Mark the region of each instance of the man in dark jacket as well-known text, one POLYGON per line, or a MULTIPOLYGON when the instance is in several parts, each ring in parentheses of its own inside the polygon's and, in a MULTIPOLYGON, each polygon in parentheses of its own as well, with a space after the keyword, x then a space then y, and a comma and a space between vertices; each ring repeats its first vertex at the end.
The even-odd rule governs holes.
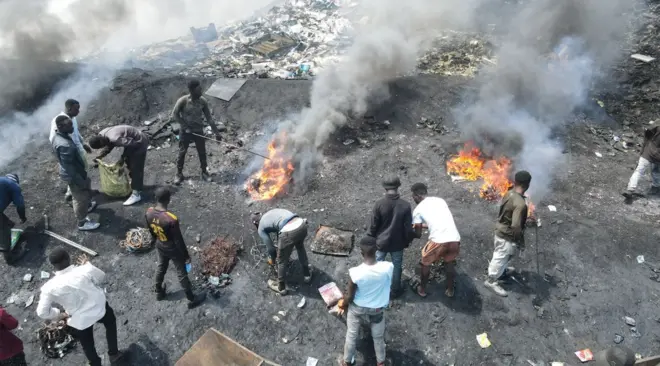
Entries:
POLYGON ((100 224, 89 219, 86 215, 96 207, 96 202, 92 200, 91 181, 87 173, 86 164, 77 147, 70 135, 74 131, 72 121, 67 115, 61 115, 56 118, 57 131, 52 143, 53 151, 60 165, 60 178, 67 183, 73 196, 73 206, 78 224, 78 229, 82 231, 96 230, 100 224))
POLYGON ((0 366, 27 366, 23 349, 23 342, 11 332, 13 330, 17 328, 19 324, 17 320, 0 307, 0 366))
POLYGON ((15 224, 3 212, 12 202, 15 206, 22 224, 27 221, 25 210, 24 200, 19 183, 19 177, 15 174, 7 174, 7 176, 0 178, 0 209, 2 213, 0 216, 0 252, 3 252, 6 263, 10 265, 18 261, 25 253, 25 248, 21 247, 19 251, 15 252, 11 246, 11 230, 15 224))
POLYGON ((652 182, 651 188, 648 194, 660 194, 660 126, 657 126, 645 131, 644 142, 642 149, 641 155, 639 158, 638 163, 630 179, 626 190, 623 194, 626 198, 631 199, 638 194, 637 188, 640 177, 644 175, 645 171, 650 168, 651 172, 652 182))
POLYGON ((157 205, 148 209, 146 215, 147 224, 152 236, 152 244, 155 243, 158 255, 158 265, 156 274, 155 289, 158 301, 163 300, 166 295, 166 290, 163 284, 165 274, 171 261, 174 265, 177 272, 177 276, 188 300, 188 308, 194 308, 203 302, 206 298, 206 294, 202 293, 197 295, 193 294, 192 285, 188 276, 186 265, 190 263, 190 257, 181 232, 178 219, 174 214, 168 211, 168 206, 170 202, 171 194, 169 189, 165 187, 161 187, 156 190, 155 195, 157 205))
POLYGON ((412 211, 410 203, 400 198, 398 190, 401 184, 399 177, 393 176, 383 180, 383 186, 385 190, 385 196, 376 202, 372 214, 371 223, 369 228, 368 235, 376 238, 377 248, 376 257, 378 261, 384 261, 387 255, 390 254, 394 268, 392 280, 391 295, 394 299, 402 294, 401 280, 403 257, 403 250, 408 247, 413 238, 412 225, 412 211))
POLYGON ((88 144, 94 149, 103 149, 96 159, 101 159, 108 155, 115 147, 122 147, 123 151, 121 161, 125 162, 130 174, 131 181, 132 195, 122 204, 129 206, 141 201, 141 192, 143 188, 145 160, 149 144, 149 138, 137 128, 126 125, 118 125, 101 130, 98 135, 91 138, 88 144))

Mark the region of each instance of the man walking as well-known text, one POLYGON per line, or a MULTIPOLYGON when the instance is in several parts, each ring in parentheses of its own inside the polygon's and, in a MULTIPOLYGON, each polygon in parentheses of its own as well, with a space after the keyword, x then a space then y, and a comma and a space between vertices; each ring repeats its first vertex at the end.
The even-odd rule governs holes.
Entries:
POLYGON ((105 273, 88 262, 80 266, 71 265, 69 254, 63 249, 58 248, 49 253, 49 261, 56 270, 55 276, 42 286, 37 311, 38 316, 47 320, 55 320, 66 319, 73 336, 79 341, 91 366, 102 366, 102 360, 96 352, 93 328, 95 323, 101 323, 105 326, 109 358, 112 365, 120 360, 124 354, 118 350, 116 318, 113 310, 106 301, 105 291, 99 286, 105 279, 105 273), (64 308, 64 313, 52 305, 57 304, 64 308))
POLYGON ((644 174, 646 170, 650 168, 651 172, 652 182, 651 188, 648 194, 655 195, 660 194, 660 125, 649 129, 645 130, 644 139, 641 155, 639 158, 638 163, 628 183, 627 190, 622 194, 628 199, 632 199, 635 195, 639 195, 637 188, 640 179, 644 174))
POLYGON ((53 151, 60 165, 60 178, 67 183, 72 194, 74 211, 78 222, 78 229, 82 231, 96 230, 100 224, 89 219, 86 215, 96 208, 96 202, 92 200, 91 181, 87 173, 87 165, 83 157, 70 136, 74 132, 72 121, 68 116, 61 115, 56 118, 57 129, 56 134, 52 142, 53 151))
POLYGON ((186 265, 190 263, 190 257, 180 229, 178 218, 172 213, 168 211, 168 207, 171 197, 171 193, 169 189, 165 187, 159 187, 154 194, 157 202, 156 206, 148 209, 146 215, 147 225, 152 236, 152 246, 155 242, 158 255, 158 263, 155 281, 156 300, 161 301, 166 297, 166 289, 163 285, 164 277, 169 265, 170 260, 174 264, 180 284, 183 289, 188 300, 188 308, 191 309, 202 303, 206 298, 206 294, 202 293, 197 295, 193 294, 192 285, 188 277, 186 265))
POLYGON ((514 186, 503 198, 501 202, 498 218, 495 229, 494 242, 494 252, 488 268, 488 278, 485 282, 485 286, 494 291, 497 295, 504 296, 508 295, 507 291, 500 286, 499 280, 504 276, 514 273, 514 267, 507 267, 511 259, 520 251, 524 250, 524 233, 528 210, 524 194, 530 186, 532 177, 528 171, 518 171, 514 177, 514 186))
POLYGON ((383 180, 383 186, 385 190, 385 196, 376 202, 372 214, 371 222, 368 235, 376 238, 377 248, 376 257, 378 261, 383 261, 389 253, 394 267, 392 282, 391 297, 396 298, 402 294, 401 277, 402 272, 403 254, 404 249, 408 247, 413 238, 412 227, 412 214, 411 205, 406 201, 400 198, 398 190, 401 184, 399 177, 393 176, 383 180))
POLYGON ((138 129, 134 127, 126 125, 119 125, 101 130, 98 135, 91 138, 89 142, 90 147, 94 149, 103 149, 96 159, 101 159, 108 155, 115 147, 122 147, 123 151, 121 161, 126 163, 131 180, 132 195, 122 205, 129 206, 141 201, 141 192, 143 189, 145 161, 149 144, 149 140, 148 136, 138 129))
POLYGON ((386 348, 384 337, 385 326, 384 309, 389 305, 389 295, 393 274, 393 264, 385 261, 376 261, 377 248, 376 239, 370 236, 365 236, 360 240, 360 245, 363 261, 361 265, 349 269, 349 285, 346 297, 339 301, 340 315, 347 311, 347 329, 343 359, 339 361, 340 366, 354 365, 355 361, 356 347, 360 325, 364 324, 370 326, 378 366, 384 366, 385 362, 386 348))
POLYGON ((20 247, 19 252, 14 252, 11 246, 11 229, 15 226, 14 222, 7 217, 4 212, 11 202, 15 205, 19 217, 22 223, 27 222, 23 195, 19 183, 19 177, 15 174, 8 174, 0 179, 0 208, 3 212, 0 216, 0 252, 2 252, 5 260, 8 265, 12 265, 22 258, 26 252, 25 247, 20 247))
POLYGON ((6 312, 4 308, 0 307, 0 366, 27 366, 23 346, 23 342, 15 335, 11 331, 17 328, 19 324, 15 318, 6 312))
POLYGON ((207 99, 203 97, 202 87, 198 80, 191 80, 188 84, 189 94, 178 99, 172 113, 172 118, 180 124, 179 141, 179 151, 177 161, 177 173, 174 183, 177 185, 183 181, 183 171, 186 153, 191 142, 194 143, 197 150, 202 172, 202 179, 209 182, 211 178, 207 168, 207 161, 205 144, 204 133, 204 128, 203 117, 210 127, 218 140, 220 140, 221 136, 211 116, 207 99))
POLYGON ((301 218, 296 214, 284 209, 272 209, 264 214, 254 213, 251 216, 251 220, 257 229, 258 234, 267 248, 269 256, 268 262, 271 266, 277 261, 277 281, 268 279, 268 287, 272 290, 281 295, 286 295, 287 291, 285 284, 286 271, 292 251, 295 247, 302 267, 304 279, 304 283, 308 284, 311 282, 312 274, 304 244, 305 239, 308 233, 308 227, 307 220, 301 218), (275 233, 277 242, 276 248, 270 235, 275 233))
MULTIPOLYGON (((87 161, 85 153, 91 153, 91 149, 84 141, 79 131, 77 119, 80 109, 80 105, 78 101, 74 99, 68 99, 65 103, 65 110, 55 117, 51 122, 49 140, 52 144, 55 137, 57 128, 56 123, 56 118, 60 116, 68 116, 72 121, 73 127, 73 131, 71 134, 71 138, 78 149, 86 165, 87 161)), ((68 201, 72 200, 71 190, 67 186, 67 191, 65 195, 65 200, 68 201)))
POLYGON ((415 183, 411 188, 414 200, 417 205, 413 212, 413 222, 415 234, 415 238, 421 238, 423 228, 428 226, 429 234, 428 240, 422 251, 420 266, 420 284, 417 288, 417 294, 422 297, 427 297, 426 288, 429 280, 431 265, 442 260, 444 264, 446 275, 446 287, 445 296, 454 297, 454 286, 456 274, 455 263, 460 251, 460 235, 457 229, 451 212, 445 201, 438 197, 428 197, 428 191, 426 185, 422 183, 415 183))

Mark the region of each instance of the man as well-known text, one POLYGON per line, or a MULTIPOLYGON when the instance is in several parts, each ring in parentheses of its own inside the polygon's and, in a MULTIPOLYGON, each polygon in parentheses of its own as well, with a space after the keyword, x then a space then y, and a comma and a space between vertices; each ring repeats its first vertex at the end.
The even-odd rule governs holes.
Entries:
POLYGON ((185 158, 190 142, 194 143, 197 150, 202 172, 202 179, 209 182, 211 178, 207 168, 207 161, 205 145, 204 132, 204 127, 203 118, 205 118, 206 122, 211 128, 217 139, 220 140, 221 136, 211 116, 207 100, 201 95, 203 94, 201 85, 198 80, 191 80, 188 84, 189 94, 178 99, 172 113, 172 118, 180 124, 179 141, 179 150, 177 162, 177 173, 174 183, 178 185, 183 181, 183 171, 185 158))
POLYGON ((149 143, 149 138, 137 128, 126 125, 120 125, 101 130, 99 134, 91 138, 89 142, 90 147, 94 149, 103 149, 96 159, 101 159, 108 155, 115 147, 122 147, 123 151, 121 161, 126 163, 131 180, 132 195, 122 205, 129 206, 141 201, 141 192, 143 189, 145 161, 149 143))
POLYGON ((19 324, 17 320, 0 307, 0 366, 27 366, 23 349, 23 342, 15 335, 11 331, 17 328, 19 324))
POLYGON ((402 272, 403 254, 404 249, 408 247, 412 239, 412 214, 411 205, 406 201, 400 198, 398 190, 401 184, 398 177, 394 176, 388 178, 383 181, 383 186, 385 190, 385 196, 376 202, 373 210, 370 227, 368 235, 376 238, 377 246, 378 250, 376 254, 377 261, 384 261, 388 253, 390 254, 394 268, 392 283, 391 295, 394 299, 402 294, 401 277, 402 272))
POLYGON ((4 214, 4 211, 12 202, 15 206, 22 224, 27 221, 25 209, 24 200, 19 183, 19 177, 15 174, 8 174, 0 179, 0 208, 3 213, 0 216, 0 252, 3 252, 4 259, 8 265, 12 265, 22 258, 26 252, 24 246, 17 252, 12 251, 11 244, 11 230, 15 224, 4 214))
POLYGON ((281 295, 286 295, 287 291, 285 283, 286 270, 289 262, 290 256, 295 247, 302 267, 304 279, 304 283, 309 284, 312 278, 311 267, 308 263, 308 257, 304 246, 304 242, 308 232, 308 227, 307 220, 301 218, 296 214, 284 209, 273 209, 262 215, 259 213, 252 213, 251 220, 257 229, 258 234, 267 248, 269 256, 268 262, 270 266, 277 262, 277 281, 268 279, 268 287, 272 290, 281 295), (277 242, 276 248, 270 235, 275 233, 277 242))
MULTIPOLYGON (((65 103, 65 111, 61 113, 52 120, 50 129, 49 140, 52 144, 55 137, 57 128, 56 123, 56 118, 60 116, 68 116, 72 120, 74 132, 71 135, 72 140, 80 152, 84 162, 87 163, 85 152, 91 153, 91 149, 84 141, 79 131, 77 119, 80 109, 80 105, 78 101, 73 99, 68 99, 65 103)), ((67 186, 67 191, 65 195, 65 200, 70 201, 73 199, 69 188, 67 186)))
POLYGON ((107 302, 104 290, 100 286, 105 277, 105 273, 88 262, 80 266, 72 266, 69 255, 63 248, 58 248, 49 253, 49 261, 56 270, 54 277, 41 287, 40 299, 37 308, 38 317, 48 320, 56 320, 65 319, 74 337, 78 339, 91 366, 102 366, 102 360, 96 352, 93 328, 95 323, 102 323, 106 330, 106 336, 110 361, 113 364, 121 359, 124 354, 118 350, 116 319, 114 312, 107 302), (52 305, 57 304, 63 308, 64 312, 52 305))
POLYGON ((166 289, 163 285, 164 277, 169 265, 170 260, 174 264, 178 278, 188 300, 188 308, 194 308, 203 302, 207 298, 205 293, 195 295, 192 290, 192 285, 189 279, 186 268, 186 264, 190 263, 190 257, 180 229, 178 218, 167 209, 171 198, 171 193, 169 189, 165 187, 159 187, 154 194, 157 202, 156 206, 148 209, 146 215, 147 224, 152 236, 152 246, 155 242, 158 255, 158 263, 155 282, 156 299, 161 302, 166 296, 166 289))
POLYGON ((91 181, 87 173, 87 166, 83 157, 73 141, 71 135, 74 132, 72 120, 67 116, 61 115, 56 118, 56 123, 57 127, 56 134, 52 142, 53 151, 60 165, 60 178, 67 183, 72 195, 74 211, 78 222, 78 230, 85 231, 94 230, 98 228, 100 224, 89 219, 86 215, 96 207, 96 202, 92 200, 91 181))
POLYGON ((656 195, 660 193, 660 125, 649 129, 645 130, 644 139, 641 155, 639 158, 638 163, 628 183, 627 190, 622 194, 628 199, 632 199, 635 195, 639 195, 637 188, 640 177, 644 175, 645 171, 650 168, 651 172, 652 182, 651 188, 648 194, 656 195))
POLYGON ((514 177, 514 186, 503 198, 500 205, 498 218, 495 229, 494 242, 494 252, 488 268, 488 278, 485 282, 485 286, 494 291, 497 295, 504 296, 508 295, 507 291, 502 288, 499 281, 503 277, 511 275, 515 270, 513 267, 507 267, 511 259, 520 251, 524 250, 524 233, 528 210, 524 194, 528 190, 532 178, 530 173, 526 171, 518 171, 514 177))
POLYGON ((414 238, 421 238, 423 228, 427 227, 429 231, 429 238, 422 250, 420 265, 420 283, 416 290, 419 296, 427 297, 426 288, 429 280, 431 265, 442 260, 445 266, 446 278, 446 288, 445 295, 453 298, 456 273, 455 267, 456 259, 460 252, 460 235, 457 229, 451 212, 445 201, 438 197, 427 197, 428 193, 426 185, 422 183, 415 183, 411 188, 414 200, 417 205, 413 212, 414 238))
POLYGON ((386 351, 384 336, 385 327, 384 310, 389 305, 389 293, 393 276, 393 264, 385 261, 377 261, 376 256, 377 248, 376 239, 366 235, 360 240, 360 245, 363 261, 361 265, 349 269, 349 285, 346 297, 339 301, 340 315, 348 309, 347 320, 347 329, 343 359, 339 361, 341 366, 354 364, 359 329, 361 324, 370 325, 378 366, 384 366, 386 351))

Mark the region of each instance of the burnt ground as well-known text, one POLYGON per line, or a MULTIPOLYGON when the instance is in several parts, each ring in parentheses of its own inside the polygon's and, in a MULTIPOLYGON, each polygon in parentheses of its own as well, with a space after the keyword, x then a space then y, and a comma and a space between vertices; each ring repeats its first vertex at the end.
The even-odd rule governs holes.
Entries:
MULTIPOLYGON (((233 274, 233 284, 222 290, 220 296, 189 312, 173 272, 165 278, 173 292, 166 301, 156 302, 152 291, 156 254, 127 255, 118 245, 128 229, 143 225, 143 214, 153 199, 125 209, 120 201, 104 200, 93 217, 101 219, 102 228, 93 234, 75 231, 72 209, 63 202, 64 187, 60 182, 47 144, 35 140, 35 148, 5 170, 20 173, 31 226, 47 212, 53 230, 101 253, 91 261, 106 272, 108 299, 117 314, 120 346, 131 350, 129 365, 173 365, 206 329, 213 326, 252 350, 283 365, 302 365, 308 356, 320 359, 319 365, 331 365, 343 349, 345 322, 328 314, 316 288, 332 280, 344 286, 348 268, 361 262, 356 249, 348 259, 308 254, 316 271, 312 286, 303 286, 298 263, 292 266, 293 295, 278 297, 265 287, 269 270, 263 259, 265 249, 247 223, 248 212, 283 206, 309 219, 312 227, 323 223, 363 233, 372 204, 383 193, 379 182, 386 173, 397 172, 403 181, 402 196, 411 201, 408 187, 419 180, 428 183, 432 193, 447 199, 463 238, 456 298, 446 299, 441 281, 432 283, 428 299, 420 299, 409 290, 387 310, 387 353, 392 365, 517 365, 554 361, 579 364, 572 352, 588 347, 595 351, 612 345, 615 332, 625 337, 623 344, 646 356, 656 352, 660 338, 657 320, 659 286, 649 268, 660 264, 657 246, 658 200, 644 198, 626 206, 620 196, 637 158, 637 152, 604 151, 603 142, 584 125, 572 125, 566 140, 566 162, 553 185, 552 193, 536 205, 544 226, 539 228, 540 276, 537 272, 534 231, 528 231, 528 249, 515 263, 523 271, 518 283, 510 283, 511 296, 502 299, 484 288, 483 281, 492 249, 492 228, 498 207, 477 197, 472 183, 452 183, 444 169, 444 161, 461 143, 449 110, 459 101, 467 79, 421 76, 394 82, 391 102, 370 119, 354 121, 335 134, 327 145, 326 160, 304 194, 292 193, 275 201, 249 204, 241 190, 251 155, 209 144, 211 170, 215 171, 215 183, 203 183, 196 177, 199 169, 195 151, 190 148, 185 173, 192 178, 176 190, 170 209, 179 216, 189 246, 198 248, 218 236, 226 236, 244 248, 233 274), (417 125, 422 116, 442 122, 449 132, 440 135, 417 125), (486 331, 494 346, 481 350, 474 336, 486 331), (635 317, 640 338, 634 336, 621 317, 635 317), (295 308, 302 295, 308 299, 304 309, 295 308), (636 256, 644 254, 647 264, 637 264, 636 256), (273 318, 280 311, 287 312, 278 323, 273 318), (558 212, 549 212, 547 204, 555 205, 558 212), (349 137, 357 142, 344 145, 349 137), (199 233, 202 243, 194 242, 199 233), (593 152, 602 151, 602 159, 593 152)), ((228 124, 228 141, 242 140, 248 146, 263 142, 275 127, 272 122, 307 105, 310 83, 305 81, 249 80, 229 104, 213 100, 215 116, 228 124)), ((185 88, 184 78, 134 70, 126 73, 78 118, 87 137, 107 125, 122 123, 141 125, 142 120, 168 111, 185 88)), ((79 347, 62 360, 46 360, 39 351, 34 332, 40 325, 34 305, 4 304, 11 293, 38 295, 40 271, 50 269, 45 255, 59 243, 35 234, 27 236, 30 254, 14 268, 1 264, 0 299, 9 312, 22 321, 17 334, 24 340, 29 364, 80 365, 85 359, 79 347), (26 272, 36 276, 30 284, 21 281, 26 272)), ((145 183, 150 187, 168 183, 175 173, 176 146, 149 151, 145 183)), ((405 254, 405 274, 414 272, 423 242, 417 239, 405 254)), ((361 363, 375 364, 369 339, 360 344, 361 363)), ((101 325, 95 331, 99 352, 107 351, 101 325)), ((192 248, 194 277, 200 277, 200 254, 192 248)), ((98 188, 98 171, 91 174, 98 188)), ((16 218, 11 206, 6 212, 16 218)))

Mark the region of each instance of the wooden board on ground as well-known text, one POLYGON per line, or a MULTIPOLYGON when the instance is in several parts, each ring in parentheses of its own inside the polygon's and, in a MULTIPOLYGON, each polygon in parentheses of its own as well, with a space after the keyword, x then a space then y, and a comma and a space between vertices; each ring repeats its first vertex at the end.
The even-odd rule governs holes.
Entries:
POLYGON ((350 231, 343 230, 324 225, 320 225, 316 232, 312 243, 311 248, 314 253, 336 256, 349 256, 353 247, 354 241, 354 234, 350 231))
POLYGON ((211 328, 203 335, 198 340, 176 363, 175 366, 281 366, 267 360, 251 351, 215 329, 211 328))
POLYGON ((660 356, 652 356, 654 357, 650 357, 638 360, 635 362, 635 366, 656 366, 660 365, 660 356))

